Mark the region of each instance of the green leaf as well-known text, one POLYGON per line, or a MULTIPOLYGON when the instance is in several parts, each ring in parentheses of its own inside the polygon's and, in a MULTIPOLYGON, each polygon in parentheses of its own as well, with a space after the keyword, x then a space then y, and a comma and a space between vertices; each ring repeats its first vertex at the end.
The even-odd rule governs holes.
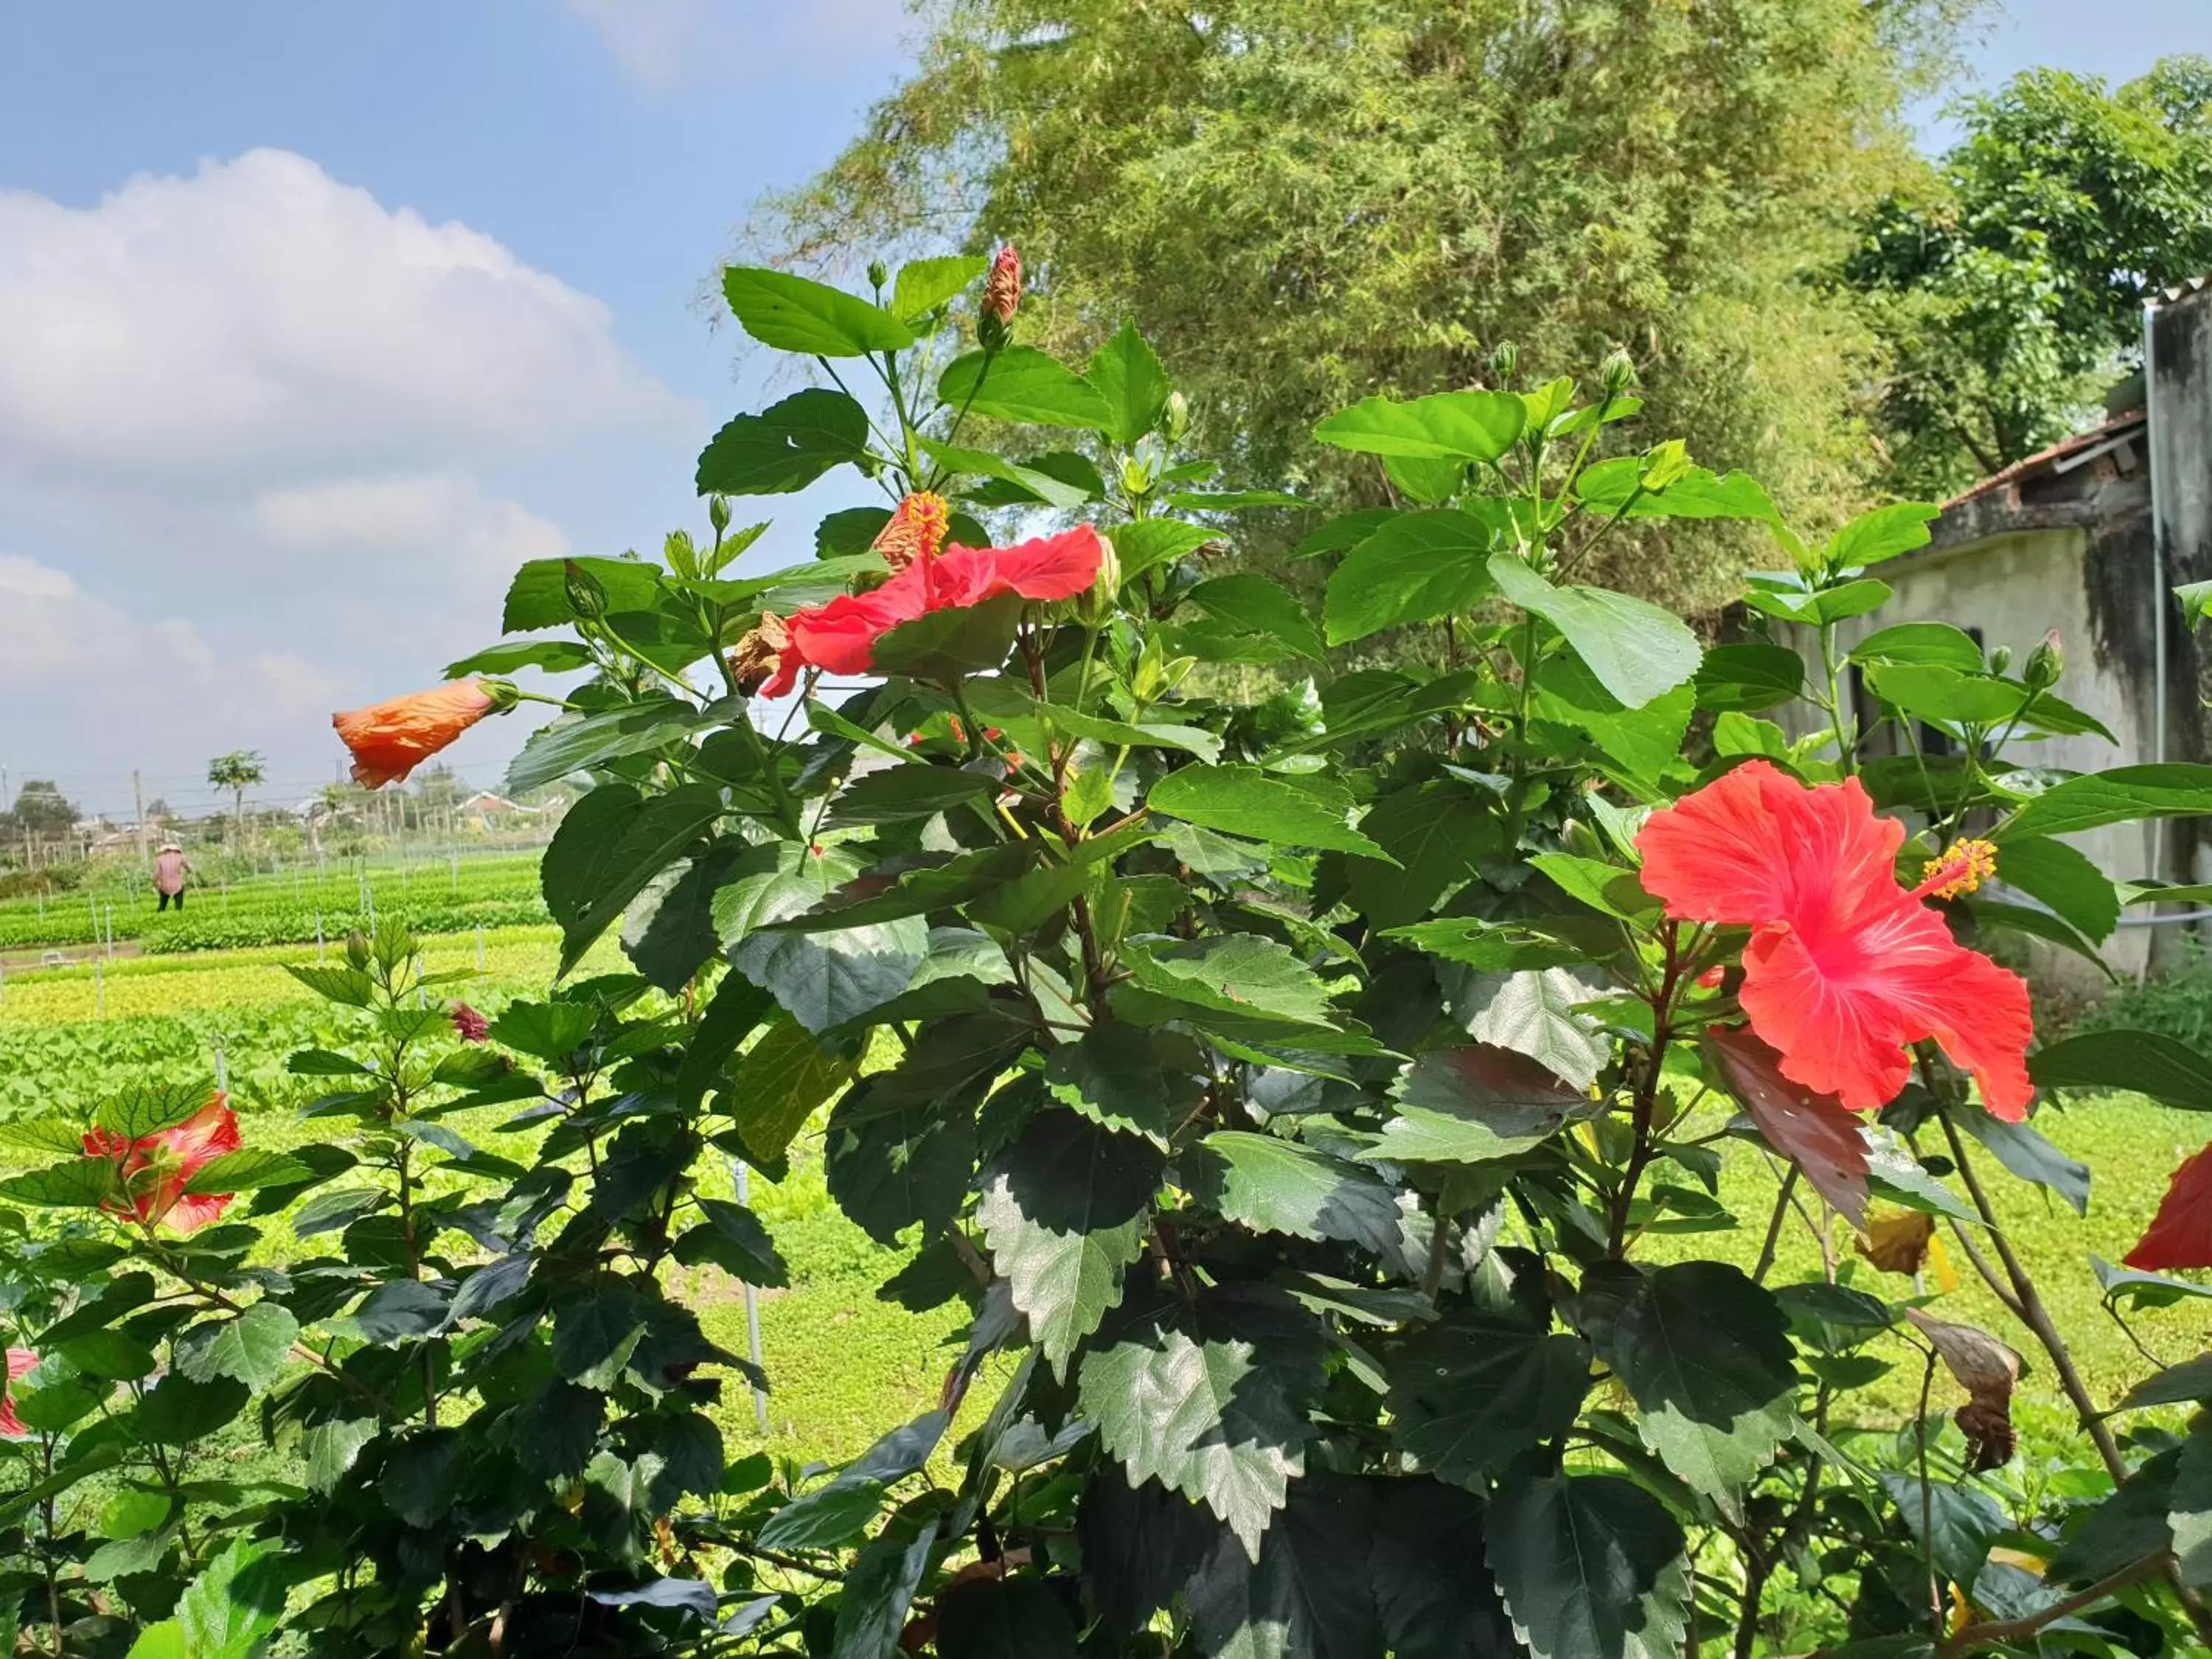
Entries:
POLYGON ((1745 594, 1745 603, 1765 614, 1806 626, 1817 627, 1869 612, 1889 602, 1894 591, 1883 581, 1861 578, 1814 592, 1753 588, 1745 594))
POLYGON ((1186 942, 1132 944, 1126 963, 1136 985, 1156 994, 1205 1009, 1307 1024, 1327 1024, 1328 992, 1310 968, 1285 946, 1251 933, 1232 933, 1186 942))
POLYGON ((1599 1354, 1611 1364, 1638 1404, 1639 1434, 1670 1470, 1735 1522, 1742 1521, 1742 1494, 1796 1427, 1794 1352, 1787 1334, 1787 1316, 1771 1294, 1733 1266, 1716 1261, 1689 1261, 1644 1272, 1625 1267, 1593 1273, 1583 1287, 1584 1300, 1602 1300, 1608 1311, 1595 1334, 1599 1354))
POLYGON ((1118 331, 1093 354, 1085 377, 1104 403, 1108 416, 1104 429, 1115 444, 1132 446, 1152 429, 1164 410, 1171 390, 1162 363, 1132 322, 1126 319, 1118 331))
POLYGON ((115 1164, 106 1158, 86 1158, 0 1179, 0 1199, 37 1206, 94 1206, 118 1195, 115 1164))
POLYGON ((738 1061, 724 1096, 725 1109, 732 1115, 739 1137, 757 1160, 767 1164, 781 1158, 816 1109, 841 1090, 853 1075, 855 1061, 827 1053, 801 1024, 781 1014, 738 1061))
POLYGON ((595 1009, 579 1002, 511 1002, 489 1025, 489 1036, 495 1042, 556 1066, 566 1065, 595 1028, 598 1017, 595 1009))
POLYGON ((456 1496, 456 1478, 467 1449, 462 1432, 455 1428, 422 1431, 402 1440, 386 1455, 380 1485, 386 1504, 395 1515, 412 1527, 429 1528, 445 1517, 456 1496))
POLYGON ((273 1568, 284 1547, 279 1540, 237 1539, 214 1558, 179 1596, 174 1614, 182 1636, 182 1651, 192 1659, 252 1659, 262 1650, 263 1639, 275 1630, 285 1609, 289 1580, 284 1573, 262 1569, 263 1562, 273 1568))
POLYGON ((1452 1482, 1474 1485, 1503 1470, 1522 1453, 1571 1429, 1589 1386, 1591 1357, 1588 1343, 1571 1333, 1549 1333, 1528 1321, 1477 1314, 1421 1331, 1392 1346, 1385 1359, 1393 1437, 1421 1469, 1452 1482))
POLYGON ((1076 1659, 1079 1650, 1076 1628, 1059 1595, 1049 1584, 1036 1577, 989 1576, 954 1585, 939 1597, 936 1651, 940 1659, 1076 1659))
POLYGON ((219 1325, 210 1337, 179 1350, 179 1366, 193 1381, 207 1382, 222 1376, 234 1377, 258 1392, 266 1392, 280 1379, 300 1329, 296 1319, 284 1307, 264 1299, 219 1325))
POLYGON ((1468 463, 1459 460, 1393 456, 1383 459, 1385 474, 1398 495, 1424 505, 1441 505, 1451 500, 1464 484, 1468 463))
POLYGON ((1826 548, 1826 562, 1830 569, 1838 571, 1866 567, 1926 545, 1930 539, 1930 525, 1941 515, 1942 508, 1932 503, 1901 502, 1873 509, 1848 522, 1832 537, 1826 548))
POLYGON ((1488 560, 1496 538, 1492 526, 1471 513, 1454 508, 1401 514, 1387 521, 1352 548, 1329 579, 1326 605, 1328 644, 1338 646, 1391 627, 1432 621, 1464 613, 1496 590, 1488 560))
POLYGON ((898 764, 864 775, 850 782, 833 800, 828 826, 839 828, 927 818, 994 792, 1002 786, 983 774, 923 763, 898 764))
POLYGON ((524 667, 538 666, 550 673, 571 672, 591 665, 591 651, 580 642, 564 640, 497 643, 447 665, 441 673, 448 681, 479 675, 507 676, 524 667))
POLYGON ((1526 410, 1518 396, 1497 392, 1451 392, 1400 401, 1376 395, 1323 420, 1315 428, 1315 437, 1325 443, 1355 452, 1398 457, 1492 462, 1504 455, 1521 434, 1526 410))
POLYGON ((811 356, 842 357, 902 349, 915 343, 912 330, 887 312, 842 290, 787 272, 764 268, 731 266, 723 270, 723 292, 733 314, 748 335, 770 348, 811 356))
POLYGON ((1577 1006, 1604 994, 1601 988, 1565 967, 1498 974, 1468 972, 1455 975, 1450 982, 1452 1008, 1463 1030, 1478 1042, 1510 1049, 1528 1056, 1578 1088, 1588 1088, 1611 1056, 1611 1042, 1588 1016, 1577 1012, 1577 1006))
POLYGON ((1041 752, 1046 721, 1058 735, 1088 738, 1103 744, 1171 748, 1192 754, 1209 764, 1219 758, 1221 738, 1198 727, 1152 721, 1132 724, 1058 704, 1041 703, 1006 677, 976 681, 967 689, 970 706, 987 723, 1004 726, 1015 742, 1041 752))
POLYGON ((1188 1075, 1172 1076, 1163 1063, 1154 1034, 1117 1020, 1093 1024, 1077 1042, 1054 1048, 1048 1059, 1045 1075, 1053 1098, 1101 1127, 1142 1136, 1165 1148, 1170 1133, 1183 1115, 1196 1105, 1197 1085, 1188 1075))
POLYGON ((1485 1528, 1487 1555, 1516 1630, 1537 1659, 1679 1659, 1689 1604, 1682 1529, 1657 1499, 1625 1479, 1609 1475, 1574 1476, 1515 1474, 1501 1482, 1485 1528))
POLYGON ((793 1500, 769 1517, 757 1534, 760 1547, 781 1550, 832 1547, 849 1544, 860 1536, 882 1507, 883 1485, 869 1479, 846 1482, 841 1479, 793 1500))
POLYGON ((1888 665, 1941 667, 1967 675, 1983 672, 1987 668, 1982 647, 1961 629, 1946 623, 1917 622, 1892 625, 1869 635, 1850 651, 1849 661, 1863 665, 1888 665))
POLYGON ((2170 1367, 2135 1385, 2114 1409, 2116 1413, 2158 1406, 2185 1404, 2212 1398, 2212 1354, 2203 1354, 2170 1367))
POLYGON ((2169 763, 2116 769, 2067 780, 2034 797, 1993 832, 1990 838, 2002 845, 2028 836, 2056 836, 2135 819, 2212 813, 2212 766, 2184 763, 2169 763))
POLYGON ((696 721, 697 714, 690 706, 672 698, 656 698, 645 702, 628 704, 578 717, 564 715, 534 731, 508 767, 504 787, 520 794, 623 757, 662 750, 682 739, 696 721))
POLYGON ((1906 714, 1925 720, 1965 725, 1995 726, 2008 720, 2020 711, 2028 695, 2023 685, 1978 673, 1967 674, 1936 665, 1882 664, 1868 668, 1866 677, 1870 688, 1884 701, 1906 714))
POLYGON ((1556 586, 1532 570, 1516 555, 1499 553, 1488 559, 1488 570, 1499 592, 1510 602, 1552 623, 1601 684, 1627 708, 1638 708, 1696 675, 1702 653, 1695 635, 1678 617, 1644 601, 1604 589, 1577 586, 1556 586))
POLYGON ((889 1532, 864 1548, 846 1576, 836 1608, 830 1659, 894 1659, 908 1620, 908 1612, 936 1540, 936 1527, 927 1524, 902 1540, 889 1532))
POLYGON ((222 1194, 311 1182, 316 1173, 300 1160, 286 1154, 258 1148, 246 1148, 217 1156, 197 1170, 187 1181, 183 1189, 187 1195, 222 1194))
POLYGON ((866 1086, 851 1091, 832 1113, 825 1133, 824 1170, 828 1189, 850 1218, 879 1243, 891 1246, 904 1230, 919 1223, 933 1230, 948 1224, 961 1206, 975 1169, 976 1143, 974 1094, 963 1094, 949 1102, 923 1100, 886 1107, 871 1103, 866 1086))
POLYGON ((1804 678, 1803 661, 1796 652, 1784 647, 1757 643, 1720 644, 1707 650, 1694 678, 1696 708, 1710 711, 1758 712, 1791 702, 1802 692, 1804 678))
POLYGON ((1151 810, 1229 833, 1280 844, 1337 850, 1395 863, 1385 849, 1350 826, 1357 805, 1349 788, 1327 775, 1292 775, 1272 774, 1246 764, 1215 766, 1188 766, 1170 773, 1153 787, 1146 802, 1151 810))
POLYGON ((301 1446, 307 1486, 311 1493, 329 1494, 357 1462, 361 1449, 379 1435, 380 1426, 374 1418, 333 1420, 312 1426, 304 1431, 301 1446))
POLYGON ((1088 491, 1042 471, 1012 462, 990 452, 956 446, 925 437, 919 439, 921 448, 946 476, 977 476, 1018 486, 1036 501, 1066 512, 1081 507, 1091 497, 1088 491))
POLYGON ((716 913, 726 939, 738 935, 729 958, 744 976, 766 988, 799 1024, 816 1034, 847 1023, 890 1000, 906 988, 927 948, 927 929, 920 918, 912 917, 815 933, 763 931, 764 924, 812 910, 823 895, 822 878, 812 873, 780 872, 744 890, 728 888, 718 898, 716 913))
POLYGON ((1333 1239, 1355 1244, 1406 1266, 1405 1223, 1394 1188, 1372 1171, 1350 1161, 1273 1135, 1241 1131, 1218 1131, 1181 1156, 1182 1182, 1195 1199, 1231 1221, 1259 1232, 1281 1233, 1312 1240, 1333 1239))
POLYGON ((2000 860, 1999 880, 2037 899, 2092 942, 2108 939, 2118 923, 2121 906, 2118 888, 2087 856, 2071 845, 2045 838, 2029 837, 2008 842, 2000 860))
POLYGON ((1482 860, 1503 850, 1504 829, 1492 805, 1452 778, 1433 778, 1382 797, 1366 815, 1359 828, 1389 855, 1389 860, 1353 859, 1346 864, 1348 897, 1376 929, 1390 929, 1413 923, 1427 915, 1449 889, 1478 875, 1482 860))
POLYGON ((1571 898, 1603 915, 1630 923, 1656 918, 1661 904, 1644 889, 1635 872, 1597 860, 1565 854, 1534 854, 1528 861, 1571 898))
POLYGON ((1204 547, 1222 542, 1221 532, 1173 519, 1158 518, 1132 522, 1114 527, 1112 538, 1124 587, 1155 567, 1166 566, 1204 547))
POLYGON ((100 1104, 93 1115, 93 1125, 127 1140, 143 1139, 182 1123, 209 1104, 216 1097, 212 1082, 196 1077, 179 1083, 133 1083, 100 1104))
POLYGON ((1276 580, 1255 574, 1235 574, 1204 581, 1185 596, 1187 602, 1200 608, 1229 635, 1257 636, 1279 644, 1292 654, 1316 662, 1326 659, 1322 637, 1304 605, 1276 580))
POLYGON ((709 829, 724 811, 720 789, 701 782, 643 797, 628 785, 602 785, 570 808, 543 856, 540 874, 547 907, 564 933, 559 973, 565 975, 648 884, 709 829))
MULTIPOLYGON (((2123 1481, 2114 1494, 2091 1512, 2050 1559, 2045 1577, 2051 1583, 2084 1583, 2107 1576, 2150 1555, 2171 1549, 2173 1540, 2168 1517, 2181 1449, 2173 1446, 2148 1459, 2123 1481)), ((1917 1508, 1919 1492, 1914 1485, 1910 1502, 1917 1508)))
POLYGON ((579 619, 570 599, 570 566, 592 580, 605 595, 611 613, 640 612, 653 610, 662 592, 661 574, 656 567, 632 559, 586 556, 575 558, 555 557, 529 561, 522 565, 511 582, 505 601, 501 629, 509 634, 567 626, 579 619))
POLYGON ((788 1268, 765 1227, 749 1208, 721 1200, 702 1199, 696 1200, 704 1220, 678 1240, 674 1253, 678 1261, 689 1267, 709 1261, 744 1282, 763 1288, 780 1288, 788 1285, 788 1268))
POLYGON ((2039 1088, 2137 1092, 2170 1106, 2189 1110, 2212 1111, 2212 1063, 2181 1042, 2157 1032, 2131 1030, 2106 1030, 2083 1034, 2047 1047, 2029 1056, 2030 1075, 2039 1088))
POLYGON ((902 264, 895 280, 890 310, 909 325, 920 323, 927 315, 951 301, 987 273, 989 261, 980 256, 952 256, 921 258, 902 264))
POLYGON ((246 1386, 228 1376, 201 1382, 173 1370, 146 1392, 131 1417, 131 1426, 141 1438, 159 1445, 182 1447, 216 1432, 236 1419, 252 1396, 246 1386))
POLYGON ((1188 1308, 1158 1308, 1116 1315, 1078 1365, 1078 1401, 1084 1417, 1097 1425, 1104 1450, 1121 1463, 1132 1486, 1150 1479, 1206 1505, 1237 1534, 1249 1558, 1258 1559, 1261 1537, 1304 1464, 1303 1445, 1311 1432, 1304 1413, 1323 1383, 1319 1325, 1286 1297, 1256 1287, 1203 1291, 1188 1308))
POLYGON ((88 1330, 52 1346, 82 1374, 102 1380, 135 1382, 149 1375, 156 1367, 155 1353, 144 1343, 120 1330, 88 1330))
POLYGON ((1626 507, 1628 517, 1761 520, 1780 530, 1783 522, 1766 490, 1754 479, 1741 471, 1717 475, 1707 469, 1692 465, 1658 489, 1638 489, 1650 475, 1645 457, 1623 457, 1591 465, 1577 480, 1576 495, 1586 507, 1611 514, 1626 507))
POLYGON ((1978 1140, 2016 1177, 2050 1188, 2080 1214, 2087 1214, 2092 1173, 2087 1166, 2063 1153, 2027 1123, 2006 1121, 1977 1108, 1970 1107, 1949 1115, 1953 1120, 1978 1140))
POLYGON ((1886 1473, 1881 1481, 1918 1547, 1932 1557, 1936 1571, 1945 1578, 1963 1586, 1974 1583, 1994 1542, 2011 1528, 2008 1516, 1991 1498, 1977 1489, 1932 1480, 1924 1491, 1930 1528, 1923 1531, 1923 1489, 1916 1474, 1886 1473))
POLYGON ((744 414, 732 418, 714 434, 699 457, 694 479, 699 495, 751 495, 790 493, 803 489, 837 466, 860 461, 866 453, 869 422, 863 407, 842 392, 813 387, 791 395, 759 414, 744 414))
POLYGON ((951 408, 1012 423, 1104 431, 1115 418, 1106 402, 1091 383, 1044 352, 1030 346, 1012 345, 992 356, 976 350, 957 359, 945 368, 938 385, 939 399, 951 408))
POLYGON ((1596 1109, 1587 1096, 1528 1054, 1494 1045, 1432 1050, 1419 1056, 1402 1071, 1389 1091, 1399 1109, 1383 1126, 1380 1140, 1358 1155, 1364 1160, 1468 1164, 1514 1157, 1540 1145, 1568 1123, 1591 1115, 1596 1109))
POLYGON ((998 1273, 1008 1280, 1014 1304, 1029 1320, 1030 1336, 1056 1374, 1064 1375, 1073 1352, 1121 1299, 1122 1273, 1141 1251, 1152 1202, 1164 1170, 1164 1152, 1149 1141, 1103 1128, 1072 1111, 1054 1109, 1037 1115, 986 1172, 975 1214, 998 1273))
POLYGON ((1018 593, 1007 592, 975 605, 935 611, 891 629, 875 641, 872 665, 879 672, 943 683, 955 682, 969 674, 998 668, 1005 661, 1026 603, 1018 593))

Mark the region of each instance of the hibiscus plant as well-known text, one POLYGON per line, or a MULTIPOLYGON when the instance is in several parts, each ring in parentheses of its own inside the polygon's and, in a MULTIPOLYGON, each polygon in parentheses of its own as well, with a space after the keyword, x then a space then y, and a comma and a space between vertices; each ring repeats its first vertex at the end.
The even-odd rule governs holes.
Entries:
MULTIPOLYGON (((2136 817, 2212 812, 2212 769, 2173 764, 2075 776, 2035 763, 2037 738, 2096 729, 2062 697, 2055 641, 2013 665, 1955 627, 1912 623, 1840 648, 1837 624, 1883 603, 1880 565, 1927 542, 1932 507, 1889 506, 1808 544, 1753 480, 1635 438, 1632 369, 1532 384, 1502 350, 1486 386, 1361 401, 1315 432, 1365 467, 1373 503, 1323 516, 1292 494, 1215 489, 1204 435, 1151 349, 1125 326, 1079 369, 1019 342, 1020 265, 1009 253, 872 271, 868 298, 773 270, 725 273, 736 322, 814 382, 722 428, 699 459, 710 534, 669 536, 660 556, 533 561, 507 594, 505 641, 453 666, 448 687, 339 717, 367 782, 395 779, 489 714, 558 702, 513 763, 510 787, 585 780, 543 860, 564 978, 490 1020, 457 1003, 396 928, 296 972, 343 1016, 347 1036, 289 1064, 329 1085, 293 1151, 257 1150, 211 1088, 133 1095, 9 1127, 27 1170, 0 1182, 15 1479, 0 1504, 0 1600, 39 1653, 1066 1656, 1636 1659, 1704 1652, 2148 1651, 2204 1639, 2212 1430, 2112 1413, 2212 1399, 2202 1361, 2095 1399, 1990 1201, 2000 1170, 2081 1202, 2087 1176, 2033 1127, 2066 1091, 2123 1089, 2212 1109, 2212 1062, 2142 1033, 2037 1042, 2015 960, 2027 945, 2096 954, 2125 904, 2172 892, 2099 871, 2063 836, 2136 817), (774 1182, 817 1158, 836 1204, 902 1262, 880 1294, 910 1309, 957 1308, 963 1331, 928 1398, 879 1401, 888 1432, 847 1467, 801 1469, 746 1448, 750 1392, 835 1352, 747 1363, 702 1330, 678 1268, 773 1287, 805 1273, 732 1192, 730 1161, 774 1182), (1592 547, 1630 530, 1652 545, 1738 520, 1778 550, 1720 643, 1643 600, 1576 581, 1592 547), (814 559, 750 574, 730 505, 842 473, 882 491, 813 526, 814 559), (2024 1483, 2010 1401, 2025 1358, 2073 1407, 2085 1473, 2024 1483), (1917 1276, 1943 1230, 2011 1315, 1998 1333, 1949 1319, 1917 1276), (1239 544, 1286 529, 1321 599, 1237 566, 1239 544), (1771 1172, 1749 1213, 1723 1202, 1724 1159, 1771 1172), (584 677, 558 698, 515 690, 526 667, 584 677), (629 968, 576 973, 611 933, 629 968)), ((2193 1291, 2154 1270, 2212 1266, 2212 1201, 2183 1179, 2130 1269, 2103 1269, 2114 1304, 2193 1291)))

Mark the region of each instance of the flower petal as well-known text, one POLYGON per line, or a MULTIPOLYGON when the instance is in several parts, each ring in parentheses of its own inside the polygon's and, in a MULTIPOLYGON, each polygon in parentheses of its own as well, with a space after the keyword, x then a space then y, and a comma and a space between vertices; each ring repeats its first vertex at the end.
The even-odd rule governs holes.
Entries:
POLYGON ((2148 1272, 2212 1267, 2212 1146, 2185 1159, 2175 1170, 2149 1229, 2123 1260, 2128 1267, 2148 1272))
POLYGON ((1870 890, 1898 895, 1893 863, 1905 831, 1899 823, 1876 816, 1870 799, 1856 779, 1815 787, 1800 783, 1764 760, 1753 760, 1650 817, 1636 839, 1644 861, 1642 881, 1676 919, 1752 925, 1788 921, 1799 927, 1870 890))

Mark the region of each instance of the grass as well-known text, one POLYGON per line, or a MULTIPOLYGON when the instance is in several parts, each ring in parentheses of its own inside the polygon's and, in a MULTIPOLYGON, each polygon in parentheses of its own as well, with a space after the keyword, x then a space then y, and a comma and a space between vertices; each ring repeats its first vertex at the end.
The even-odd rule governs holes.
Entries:
MULTIPOLYGON (((97 1020, 88 968, 10 975, 0 1008, 0 1113, 88 1103, 134 1074, 211 1073, 213 1045, 221 1041, 249 1142, 282 1148, 324 1131, 294 1114, 321 1085, 283 1073, 283 1057, 295 1047, 343 1040, 346 1016, 318 1001, 283 971, 283 963, 313 959, 313 949, 293 946, 113 963, 102 977, 107 1018, 97 1020)), ((932 1407, 953 1352, 945 1344, 961 1322, 956 1309, 918 1316, 876 1298, 875 1289, 903 1258, 877 1246, 836 1211, 823 1184, 816 1137, 798 1142, 786 1182, 753 1182, 750 1198, 792 1264, 793 1285, 761 1297, 763 1353, 774 1385, 764 1443, 745 1390, 734 1389, 719 1416, 734 1455, 765 1446, 800 1461, 848 1459, 883 1431, 932 1407)), ((2012 1178, 1976 1147, 1977 1164, 2017 1249, 2029 1264, 2097 1401, 2109 1406, 2154 1365, 2102 1305, 2088 1256, 2118 1261, 2147 1224, 2173 1165, 2204 1142, 2203 1118, 2123 1097, 2044 1110, 2036 1127, 2093 1170, 2090 1210, 2080 1217, 2051 1194, 2012 1178)), ((2027 1359, 2020 1413, 2034 1450, 2080 1463, 2087 1454, 2045 1358, 1946 1235, 1942 1240, 1958 1283, 1938 1296, 1931 1312, 1990 1330, 2027 1359)), ((1713 1255, 1751 1266, 1778 1190, 1773 1167, 1755 1151, 1726 1141, 1718 1197, 1741 1224, 1731 1231, 1646 1238, 1638 1253, 1654 1261, 1713 1255)), ((510 997, 543 988, 556 963, 557 936, 539 927, 488 933, 483 980, 450 993, 494 1012, 510 997)), ((2163 1363, 2185 1358, 2212 1345, 2212 1301, 2130 1315, 2136 1339, 2163 1363)), ((736 1285, 710 1269, 682 1280, 713 1338, 737 1352, 745 1348, 744 1308, 736 1285)), ((1783 1231, 1771 1284, 1820 1276, 1817 1237, 1794 1215, 1783 1231)), ((1918 1376, 1901 1342, 1886 1339, 1891 1357, 1905 1359, 1869 1403, 1899 1419, 1916 1403, 1918 1376)), ((1833 1224, 1840 1271, 1894 1298, 1912 1293, 1908 1280, 1878 1273, 1851 1252, 1849 1228, 1833 1224)), ((426 940, 429 967, 475 969, 477 941, 467 934, 426 940)), ((720 1162, 698 1172, 703 1192, 727 1196, 732 1176, 720 1162)), ((617 965, 611 946, 603 945, 585 970, 617 965)), ((978 1387, 966 1409, 987 1407, 989 1390, 978 1387)), ((477 1133, 487 1132, 504 1114, 489 1109, 477 1133)), ((1959 1403, 1947 1382, 1939 1382, 1939 1402, 1959 1403)))

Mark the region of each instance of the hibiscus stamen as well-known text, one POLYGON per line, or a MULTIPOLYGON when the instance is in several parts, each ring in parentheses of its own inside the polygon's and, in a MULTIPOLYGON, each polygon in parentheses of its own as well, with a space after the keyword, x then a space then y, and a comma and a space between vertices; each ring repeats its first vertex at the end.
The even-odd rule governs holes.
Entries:
POLYGON ((1941 857, 1924 863, 1923 884, 1913 891, 1913 897, 1949 899, 1972 892, 1994 876, 1997 849, 1986 840, 1963 839, 1954 843, 1941 857))

